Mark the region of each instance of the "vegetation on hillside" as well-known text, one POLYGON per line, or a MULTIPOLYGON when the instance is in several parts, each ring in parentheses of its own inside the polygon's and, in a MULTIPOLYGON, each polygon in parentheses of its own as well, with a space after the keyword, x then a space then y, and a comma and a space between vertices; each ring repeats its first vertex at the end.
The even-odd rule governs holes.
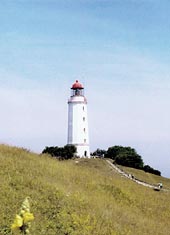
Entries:
POLYGON ((73 145, 66 145, 63 147, 53 146, 49 147, 45 147, 45 148, 42 152, 42 154, 49 154, 53 157, 55 157, 61 160, 67 160, 73 158, 75 156, 76 152, 77 151, 75 146, 73 145))
POLYGON ((161 172, 160 171, 153 168, 148 165, 145 165, 143 168, 144 171, 150 173, 161 176, 161 172))
POLYGON ((121 165, 122 165, 131 167, 139 169, 142 169, 144 165, 142 158, 139 154, 137 154, 136 150, 130 147, 117 146, 113 146, 113 147, 108 148, 107 153, 106 151, 105 157, 110 158, 116 161, 114 162, 121 165))
MULTIPOLYGON (((131 181, 122 177, 117 173, 113 171, 104 159, 80 159, 64 161, 59 161, 55 158, 49 157, 49 155, 39 155, 31 153, 22 149, 0 145, 0 163, 1 161, 0 176, 1 191, 0 198, 0 234, 5 235, 11 234, 11 227, 14 218, 24 199, 28 196, 30 197, 31 211, 35 216, 30 229, 30 234, 35 235, 119 235, 162 235, 169 234, 170 220, 170 192, 156 192, 148 188, 138 185, 131 181)), ((170 188, 170 180, 134 169, 128 168, 140 173, 143 178, 149 178, 158 182, 163 181, 164 188, 170 188)))
POLYGON ((105 150, 98 149, 93 153, 91 154, 94 156, 96 155, 100 157, 110 158, 110 159, 114 160, 115 163, 120 165, 144 170, 146 172, 161 176, 161 172, 158 170, 156 170, 148 165, 144 165, 143 159, 142 158, 137 152, 134 148, 129 147, 117 146, 111 146, 113 147, 109 147, 107 151, 105 150))

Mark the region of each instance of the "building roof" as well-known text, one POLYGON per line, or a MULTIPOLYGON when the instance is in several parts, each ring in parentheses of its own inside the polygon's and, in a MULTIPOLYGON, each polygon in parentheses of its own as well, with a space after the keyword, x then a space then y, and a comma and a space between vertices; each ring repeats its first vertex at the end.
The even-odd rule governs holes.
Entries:
POLYGON ((78 80, 75 80, 77 81, 73 84, 71 89, 74 89, 72 90, 77 89, 84 89, 84 88, 81 83, 80 84, 78 80))

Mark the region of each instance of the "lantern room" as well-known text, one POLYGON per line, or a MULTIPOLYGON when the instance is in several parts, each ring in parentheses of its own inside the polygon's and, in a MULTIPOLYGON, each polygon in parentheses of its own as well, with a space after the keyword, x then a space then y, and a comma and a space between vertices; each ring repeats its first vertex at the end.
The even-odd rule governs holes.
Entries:
POLYGON ((72 86, 71 91, 72 89, 71 94, 71 96, 84 96, 84 88, 81 83, 80 84, 78 80, 76 80, 76 81, 72 86))

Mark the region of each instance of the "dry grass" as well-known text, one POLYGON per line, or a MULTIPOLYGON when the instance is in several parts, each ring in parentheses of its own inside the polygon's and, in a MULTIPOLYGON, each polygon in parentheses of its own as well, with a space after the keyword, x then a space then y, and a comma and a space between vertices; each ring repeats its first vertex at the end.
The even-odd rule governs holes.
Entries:
MULTIPOLYGON (((27 196, 31 196, 31 211, 36 215, 31 230, 33 235, 117 235, 166 235, 170 234, 169 230, 170 224, 170 193, 162 192, 155 192, 154 190, 138 185, 133 182, 122 177, 110 169, 109 165, 103 160, 95 159, 85 160, 79 160, 78 164, 74 161, 58 161, 46 155, 37 155, 18 148, 0 145, 0 180, 1 191, 0 198, 0 235, 10 234, 10 226, 16 213, 17 213, 24 198, 27 196)), ((165 184, 169 187, 170 183, 168 179, 158 178, 165 184)), ((146 174, 142 176, 145 181, 153 177, 146 174)), ((139 176, 141 172, 135 171, 134 175, 139 176)))

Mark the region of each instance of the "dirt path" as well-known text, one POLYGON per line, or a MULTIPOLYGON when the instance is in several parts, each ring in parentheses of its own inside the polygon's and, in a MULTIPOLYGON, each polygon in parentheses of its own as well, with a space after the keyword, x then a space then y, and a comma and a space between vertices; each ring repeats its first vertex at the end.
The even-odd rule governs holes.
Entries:
MULTIPOLYGON (((130 180, 131 180, 138 184, 142 185, 146 187, 152 188, 157 191, 158 191, 160 190, 158 186, 153 185, 139 180, 139 179, 134 178, 131 174, 128 174, 126 173, 115 165, 115 164, 112 163, 108 160, 105 161, 110 165, 110 167, 121 175, 129 179, 130 180)), ((162 191, 168 191, 170 190, 162 189, 161 190, 162 191)))

